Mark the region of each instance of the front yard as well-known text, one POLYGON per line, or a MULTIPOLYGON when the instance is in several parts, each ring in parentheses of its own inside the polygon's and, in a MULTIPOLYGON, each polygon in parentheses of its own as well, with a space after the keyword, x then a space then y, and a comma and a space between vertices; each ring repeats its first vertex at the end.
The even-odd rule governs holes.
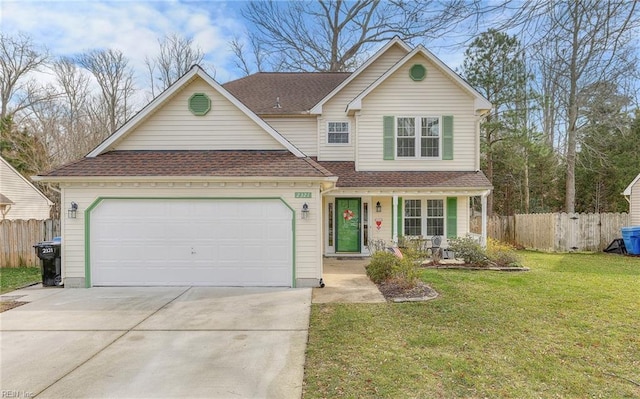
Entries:
POLYGON ((381 398, 516 398, 579 398, 640 397, 640 259, 604 254, 550 254, 523 252, 523 264, 532 270, 522 273, 445 270, 423 270, 421 278, 441 294, 439 298, 429 302, 397 304, 313 304, 305 373, 304 398, 362 397, 381 398))

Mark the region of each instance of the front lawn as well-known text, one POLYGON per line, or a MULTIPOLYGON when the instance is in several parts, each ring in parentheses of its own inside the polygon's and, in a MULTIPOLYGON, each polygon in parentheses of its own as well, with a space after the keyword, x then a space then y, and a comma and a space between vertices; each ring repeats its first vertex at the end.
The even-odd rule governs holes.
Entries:
POLYGON ((362 397, 381 398, 611 398, 640 397, 640 259, 604 254, 550 254, 523 252, 523 264, 532 271, 519 273, 447 270, 423 270, 421 278, 441 294, 438 299, 429 302, 396 304, 313 304, 305 373, 304 398, 362 397))
POLYGON ((39 267, 19 267, 15 268, 0 268, 0 294, 2 294, 23 287, 32 283, 36 283, 41 281, 41 273, 39 267))

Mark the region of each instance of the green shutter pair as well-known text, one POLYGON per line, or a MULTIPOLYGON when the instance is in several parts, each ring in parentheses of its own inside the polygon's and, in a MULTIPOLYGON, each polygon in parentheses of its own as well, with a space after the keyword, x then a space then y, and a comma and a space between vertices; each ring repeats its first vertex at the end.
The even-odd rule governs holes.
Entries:
MULTIPOLYGON (((383 160, 395 160, 395 116, 383 116, 383 160)), ((442 145, 443 149, 442 158, 444 160, 453 160, 453 116, 442 116, 442 145)))

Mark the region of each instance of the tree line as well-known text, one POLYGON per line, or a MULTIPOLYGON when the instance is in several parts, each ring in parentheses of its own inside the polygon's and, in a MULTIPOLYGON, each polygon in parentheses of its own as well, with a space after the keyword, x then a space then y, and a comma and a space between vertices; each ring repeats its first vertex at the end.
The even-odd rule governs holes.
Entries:
MULTIPOLYGON (((495 188, 488 202, 489 213, 506 214, 555 211, 604 212, 626 211, 628 205, 620 193, 640 171, 640 134, 638 44, 640 18, 637 2, 621 0, 577 0, 522 2, 487 2, 476 0, 379 1, 312 0, 295 2, 248 2, 242 12, 250 30, 229 43, 237 68, 245 74, 262 71, 351 71, 361 65, 379 45, 396 36, 414 45, 444 39, 464 52, 464 62, 457 72, 495 105, 481 123, 481 167, 495 188)), ((142 93, 149 101, 173 83, 194 64, 203 62, 205 55, 191 39, 172 33, 159 39, 155 55, 145 60, 146 88, 137 88, 131 63, 118 49, 91 49, 73 57, 55 57, 25 34, 0 34, 0 154, 26 175, 33 175, 83 156, 134 115, 142 93), (53 79, 44 84, 32 78, 34 72, 47 72, 53 79)))

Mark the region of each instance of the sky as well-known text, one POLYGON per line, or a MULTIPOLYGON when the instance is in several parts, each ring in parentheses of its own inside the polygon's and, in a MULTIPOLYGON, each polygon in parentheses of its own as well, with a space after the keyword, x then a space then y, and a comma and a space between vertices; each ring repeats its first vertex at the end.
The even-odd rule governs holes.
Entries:
MULTIPOLYGON (((246 2, 238 1, 208 0, 182 1, 178 0, 88 0, 82 1, 60 0, 0 0, 0 31, 11 34, 19 32, 27 33, 35 43, 46 46, 53 56, 73 56, 90 49, 101 48, 119 49, 128 57, 137 75, 138 84, 144 86, 145 57, 154 55, 158 47, 158 39, 167 34, 178 33, 186 37, 192 37, 196 45, 200 47, 206 55, 205 64, 215 68, 215 72, 208 69, 217 81, 223 83, 243 76, 242 72, 235 66, 229 42, 236 37, 244 37, 248 29, 239 12, 246 2)), ((462 51, 444 53, 432 47, 431 50, 454 69, 462 62, 462 51)))
POLYGON ((138 74, 143 74, 145 56, 153 56, 158 49, 158 39, 166 34, 177 33, 192 38, 207 56, 205 62, 215 66, 217 80, 223 82, 240 77, 240 73, 233 65, 229 42, 236 36, 243 36, 245 29, 240 14, 242 2, 224 1, 181 1, 167 0, 151 1, 145 0, 129 1, 115 0, 81 1, 59 0, 55 1, 11 0, 0 0, 0 31, 11 34, 22 32, 28 34, 34 42, 46 46, 53 56, 71 56, 94 48, 108 48, 121 50, 131 61, 131 65, 138 74))

